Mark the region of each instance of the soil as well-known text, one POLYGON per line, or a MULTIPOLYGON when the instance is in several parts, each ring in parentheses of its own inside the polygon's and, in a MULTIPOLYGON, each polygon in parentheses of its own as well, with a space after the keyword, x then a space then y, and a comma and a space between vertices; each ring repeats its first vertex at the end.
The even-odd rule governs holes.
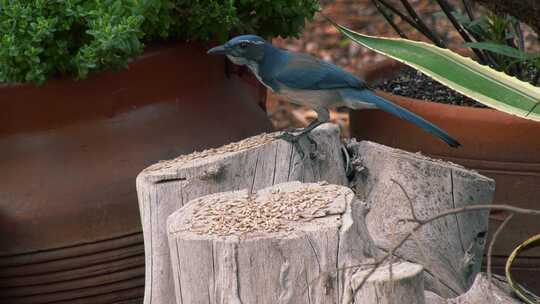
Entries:
POLYGON ((408 97, 420 100, 426 100, 440 103, 483 108, 487 107, 468 97, 461 94, 449 88, 434 80, 430 77, 421 73, 410 67, 403 67, 393 78, 386 80, 374 87, 377 89, 397 95, 408 97))

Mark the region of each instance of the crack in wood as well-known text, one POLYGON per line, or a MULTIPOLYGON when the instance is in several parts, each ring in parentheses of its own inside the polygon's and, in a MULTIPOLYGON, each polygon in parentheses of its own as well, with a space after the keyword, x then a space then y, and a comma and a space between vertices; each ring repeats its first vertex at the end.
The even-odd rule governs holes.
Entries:
POLYGON ((254 168, 253 174, 253 178, 251 184, 249 192, 250 196, 252 194, 254 189, 255 183, 256 178, 258 170, 258 166, 260 153, 260 150, 257 150, 256 158, 254 168))
POLYGON ((288 172, 287 181, 290 181, 291 173, 294 169, 292 163, 293 163, 293 159, 295 154, 294 153, 294 149, 293 145, 290 145, 290 154, 289 161, 288 172))
POLYGON ((308 274, 307 269, 305 272, 304 270, 305 277, 304 275, 305 280, 307 296, 308 300, 308 304, 310 304, 312 303, 311 298, 311 293, 310 286, 308 278, 308 274))
MULTIPOLYGON (((463 243, 462 237, 462 233, 460 223, 458 218, 459 214, 454 215, 457 227, 459 240, 463 254, 465 254, 465 247, 463 243)), ((457 207, 455 203, 454 185, 453 170, 449 168, 450 172, 450 177, 451 195, 453 209, 457 207)))
POLYGON ((275 147, 275 151, 273 167, 272 180, 272 185, 275 185, 275 179, 277 168, 277 159, 279 148, 280 143, 279 141, 273 146, 275 147))
POLYGON ((319 259, 319 257, 316 251, 308 234, 305 235, 309 245, 310 245, 311 248, 315 257, 316 261, 317 262, 319 271, 322 271, 321 265, 319 259))
MULTIPOLYGON (((183 297, 181 280, 181 276, 178 276, 178 281, 179 295, 177 295, 180 299, 180 303, 178 304, 185 304, 184 300, 183 302, 183 297)), ((176 248, 177 260, 180 261, 179 246, 178 242, 179 240, 177 238, 176 243, 176 248)), ((181 265, 179 261, 178 264, 175 266, 179 274, 181 273, 180 265, 181 265)))
MULTIPOLYGON (((215 261, 214 247, 215 245, 213 240, 211 243, 211 250, 212 268, 212 273, 213 289, 214 289, 212 292, 214 298, 216 298, 216 290, 215 285, 217 280, 216 280, 215 261)), ((210 300, 209 303, 212 303, 210 300)), ((209 293, 210 295, 210 291, 209 289, 209 293)), ((207 287, 210 288, 210 286, 207 287)))
POLYGON ((279 275, 279 280, 280 292, 278 300, 278 304, 291 304, 290 301, 292 296, 291 281, 289 278, 290 265, 288 259, 285 257, 279 244, 278 243, 277 249, 283 261, 281 264, 279 275))
POLYGON ((171 177, 169 178, 165 178, 155 181, 154 180, 154 184, 161 184, 173 182, 182 181, 184 181, 188 179, 184 177, 171 177))

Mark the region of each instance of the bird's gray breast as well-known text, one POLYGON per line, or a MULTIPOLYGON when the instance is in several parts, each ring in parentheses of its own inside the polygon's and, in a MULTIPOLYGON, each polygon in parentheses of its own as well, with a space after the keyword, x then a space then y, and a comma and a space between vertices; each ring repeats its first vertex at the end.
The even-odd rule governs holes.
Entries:
POLYGON ((342 104, 342 100, 341 96, 338 91, 334 89, 330 90, 301 90, 289 88, 282 86, 280 86, 277 93, 280 95, 285 97, 294 103, 303 105, 321 107, 325 107, 338 106, 342 104))

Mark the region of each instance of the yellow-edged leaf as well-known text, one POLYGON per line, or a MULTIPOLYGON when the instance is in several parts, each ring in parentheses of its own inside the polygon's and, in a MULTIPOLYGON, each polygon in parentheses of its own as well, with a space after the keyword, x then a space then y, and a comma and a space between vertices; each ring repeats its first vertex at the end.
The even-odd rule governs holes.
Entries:
POLYGON ((540 234, 538 234, 528 239, 515 248, 508 258, 505 267, 505 274, 509 284, 513 291, 524 301, 529 304, 536 304, 540 303, 537 296, 531 295, 526 292, 523 288, 514 281, 511 273, 511 269, 512 265, 518 254, 522 252, 536 247, 540 247, 540 234))
POLYGON ((460 55, 451 51, 427 43, 398 38, 389 38, 375 37, 361 34, 339 25, 335 24, 342 33, 352 40, 375 51, 404 63, 428 75, 443 84, 487 106, 507 113, 540 122, 540 88, 478 63, 469 58, 460 55))

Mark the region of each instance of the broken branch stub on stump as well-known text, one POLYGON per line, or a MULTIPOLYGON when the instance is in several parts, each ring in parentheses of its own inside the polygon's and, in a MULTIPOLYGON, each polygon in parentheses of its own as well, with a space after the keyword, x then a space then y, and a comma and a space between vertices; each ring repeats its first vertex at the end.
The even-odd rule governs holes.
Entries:
MULTIPOLYGON (((417 153, 411 153, 370 142, 363 141, 358 143, 353 141, 348 146, 356 172, 355 178, 352 184, 361 200, 366 201, 370 210, 366 218, 369 232, 377 247, 385 252, 391 249, 418 224, 410 219, 425 220, 446 210, 477 204, 489 204, 492 200, 494 189, 494 181, 475 172, 451 163, 432 159, 417 153)), ((480 269, 488 223, 488 210, 484 211, 466 212, 441 218, 423 226, 396 251, 396 255, 402 259, 423 265, 424 269, 426 289, 431 290, 444 297, 454 297, 465 292, 469 288, 480 269)))
POLYGON ((364 222, 364 204, 358 200, 349 188, 335 185, 289 182, 264 189, 251 195, 246 191, 235 191, 209 195, 192 201, 169 217, 168 229, 177 304, 200 303, 256 303, 261 304, 342 303, 342 295, 347 292, 345 283, 358 268, 337 271, 348 266, 374 262, 374 245, 368 235, 364 222))
POLYGON ((352 289, 357 291, 354 296, 354 302, 350 301, 343 301, 346 303, 365 303, 388 304, 425 304, 424 287, 424 280, 422 272, 423 269, 421 265, 405 262, 398 262, 396 263, 383 265, 378 268, 370 275, 370 269, 360 271, 354 274, 351 281, 352 289), (364 284, 359 290, 358 285, 365 280, 364 284))
POLYGON ((478 273, 472 287, 467 292, 455 298, 447 299, 441 297, 434 293, 427 291, 425 293, 426 304, 477 304, 481 303, 498 304, 516 304, 523 303, 519 300, 510 296, 510 288, 507 286, 501 286, 502 283, 493 278, 491 286, 490 286, 486 273, 478 273))
POLYGON ((335 184, 347 184, 338 127, 331 124, 324 124, 311 132, 311 136, 317 143, 317 151, 306 138, 299 141, 306 158, 301 158, 295 147, 286 141, 273 139, 276 134, 263 134, 218 148, 181 156, 175 159, 158 163, 142 171, 137 178, 137 188, 145 246, 145 304, 167 304, 174 303, 174 292, 165 224, 168 216, 191 200, 208 194, 234 190, 247 189, 254 191, 275 184, 295 180, 310 182, 323 180, 335 184))

